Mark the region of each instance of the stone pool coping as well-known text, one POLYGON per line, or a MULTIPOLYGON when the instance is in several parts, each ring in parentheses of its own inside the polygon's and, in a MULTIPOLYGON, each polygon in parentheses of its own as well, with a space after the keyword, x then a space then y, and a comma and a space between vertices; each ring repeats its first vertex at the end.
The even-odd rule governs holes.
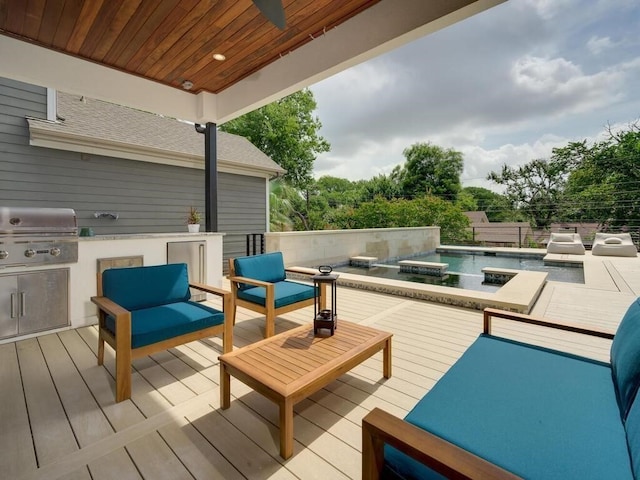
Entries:
MULTIPOLYGON (((479 310, 489 307, 497 308, 522 313, 529 313, 543 289, 548 274, 544 272, 522 271, 516 271, 516 275, 496 292, 486 292, 435 285, 429 285, 404 281, 339 272, 338 285, 400 296, 425 300, 479 310)), ((299 273, 301 278, 318 273, 316 268, 297 267, 287 267, 288 272, 299 273)), ((514 270, 504 269, 506 273, 514 270)))

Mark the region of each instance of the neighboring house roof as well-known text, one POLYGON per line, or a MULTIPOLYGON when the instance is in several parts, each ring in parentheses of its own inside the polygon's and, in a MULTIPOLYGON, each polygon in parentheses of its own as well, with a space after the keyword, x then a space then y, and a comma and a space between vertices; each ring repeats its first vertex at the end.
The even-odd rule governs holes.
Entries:
MULTIPOLYGON (((204 168, 204 136, 196 132, 193 124, 99 100, 58 92, 57 99, 58 122, 28 117, 32 145, 67 150, 194 168, 204 168)), ((244 137, 217 131, 218 170, 257 176, 283 175, 286 171, 244 137)))
POLYGON ((469 212, 464 212, 464 215, 468 217, 471 223, 489 223, 488 216, 487 218, 486 212, 482 211, 467 211, 469 212))

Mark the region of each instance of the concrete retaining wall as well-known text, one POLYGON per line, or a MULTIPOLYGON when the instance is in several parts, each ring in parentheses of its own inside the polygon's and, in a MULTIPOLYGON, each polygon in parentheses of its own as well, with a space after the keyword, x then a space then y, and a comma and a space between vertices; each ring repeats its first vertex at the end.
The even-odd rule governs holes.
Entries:
POLYGON ((390 228, 350 230, 331 230, 292 232, 273 232, 265 234, 265 247, 267 252, 283 251, 286 266, 316 266, 320 264, 332 264, 347 263, 350 257, 359 256, 366 256, 377 257, 380 261, 410 256, 416 254, 435 250, 440 244, 440 227, 390 228))

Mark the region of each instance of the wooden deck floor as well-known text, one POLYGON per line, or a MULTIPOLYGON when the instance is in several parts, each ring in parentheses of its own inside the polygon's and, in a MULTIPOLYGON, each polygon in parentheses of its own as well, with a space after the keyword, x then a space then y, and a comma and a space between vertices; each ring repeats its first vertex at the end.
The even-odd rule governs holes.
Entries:
MULTIPOLYGON (((217 358, 222 349, 218 338, 196 342, 135 361, 132 400, 114 404, 114 356, 107 347, 104 368, 96 364, 97 330, 92 326, 0 345, 0 477, 15 479, 169 479, 360 478, 361 418, 374 407, 380 407, 402 418, 470 345, 481 330, 481 312, 344 288, 339 290, 339 317, 393 332, 393 377, 382 379, 381 352, 296 407, 294 456, 285 462, 279 457, 278 413, 275 405, 233 378, 231 409, 219 410, 219 370, 217 358)), ((610 342, 549 331, 536 327, 521 327, 498 323, 495 332, 607 360, 610 342)), ((237 348, 261 339, 265 321, 258 315, 239 308, 234 343, 237 348)), ((305 309, 278 318, 276 332, 310 321, 313 309, 305 309)), ((553 291, 544 302, 544 308, 553 310, 553 291)), ((608 325, 614 330, 619 317, 616 311, 608 325)))

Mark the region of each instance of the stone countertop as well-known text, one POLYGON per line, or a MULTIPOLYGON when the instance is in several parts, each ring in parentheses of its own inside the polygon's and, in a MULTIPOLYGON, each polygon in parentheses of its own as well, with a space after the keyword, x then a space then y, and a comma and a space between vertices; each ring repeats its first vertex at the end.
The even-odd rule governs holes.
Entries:
POLYGON ((94 241, 117 240, 151 239, 152 238, 156 239, 161 238, 179 238, 198 239, 202 237, 213 236, 222 236, 226 234, 218 232, 200 232, 196 233, 180 232, 173 232, 171 233, 146 233, 124 234, 113 234, 89 236, 80 236, 77 238, 81 241, 94 241))

